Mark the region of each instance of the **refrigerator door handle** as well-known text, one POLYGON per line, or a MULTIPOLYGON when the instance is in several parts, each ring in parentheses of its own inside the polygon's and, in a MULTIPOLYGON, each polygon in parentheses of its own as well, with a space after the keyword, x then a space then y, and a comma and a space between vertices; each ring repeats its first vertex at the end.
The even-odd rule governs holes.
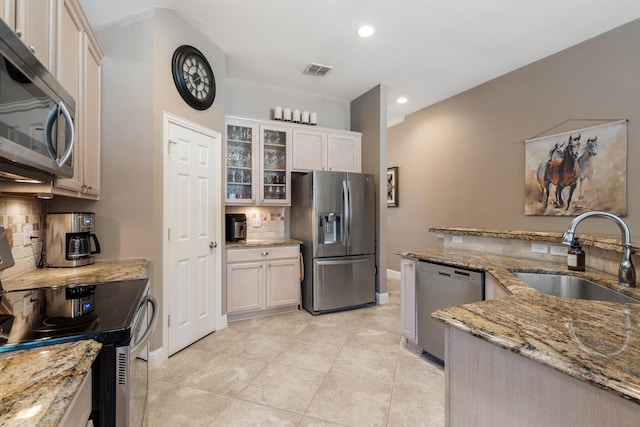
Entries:
POLYGON ((344 229, 343 238, 343 244, 347 249, 347 254, 350 243, 350 236, 351 214, 351 206, 350 193, 347 180, 343 180, 343 186, 344 208, 344 216, 343 225, 344 229))

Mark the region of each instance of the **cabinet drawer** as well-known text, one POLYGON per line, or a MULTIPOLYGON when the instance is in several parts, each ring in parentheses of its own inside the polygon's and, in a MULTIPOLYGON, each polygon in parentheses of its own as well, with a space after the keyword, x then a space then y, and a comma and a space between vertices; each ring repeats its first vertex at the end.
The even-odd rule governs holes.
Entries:
POLYGON ((293 258, 299 258, 299 245, 292 245, 290 246, 266 246, 262 247, 240 248, 227 249, 227 263, 235 262, 256 261, 272 259, 293 258))

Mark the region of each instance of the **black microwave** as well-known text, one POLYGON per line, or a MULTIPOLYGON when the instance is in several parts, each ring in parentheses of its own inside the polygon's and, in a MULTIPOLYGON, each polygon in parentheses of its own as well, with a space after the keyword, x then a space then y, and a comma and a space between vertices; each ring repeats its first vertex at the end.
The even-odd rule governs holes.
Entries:
POLYGON ((69 178, 73 176, 73 160, 75 101, 5 22, 0 19, 0 180, 35 180, 41 182, 51 181, 55 177, 69 178))

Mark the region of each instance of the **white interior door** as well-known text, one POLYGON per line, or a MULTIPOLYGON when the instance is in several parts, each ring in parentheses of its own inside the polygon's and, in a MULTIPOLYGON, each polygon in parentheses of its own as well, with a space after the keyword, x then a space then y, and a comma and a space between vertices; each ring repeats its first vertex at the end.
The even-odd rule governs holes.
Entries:
POLYGON ((220 261, 222 247, 219 243, 222 208, 220 201, 220 167, 221 139, 219 133, 188 123, 176 118, 170 118, 165 122, 166 162, 166 182, 165 205, 167 232, 165 291, 165 306, 168 328, 168 356, 173 354, 215 330, 220 312, 221 282, 220 261))

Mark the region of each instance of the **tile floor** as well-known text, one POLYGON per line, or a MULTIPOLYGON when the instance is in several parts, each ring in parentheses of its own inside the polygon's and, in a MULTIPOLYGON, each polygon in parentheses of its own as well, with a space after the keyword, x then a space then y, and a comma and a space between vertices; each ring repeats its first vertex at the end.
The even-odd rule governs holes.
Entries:
POLYGON ((162 366, 150 372, 149 427, 172 426, 415 426, 444 426, 444 369, 401 344, 399 280, 388 279, 390 303, 378 306, 311 317, 306 311, 230 323, 226 329, 215 332, 173 356, 162 366))

